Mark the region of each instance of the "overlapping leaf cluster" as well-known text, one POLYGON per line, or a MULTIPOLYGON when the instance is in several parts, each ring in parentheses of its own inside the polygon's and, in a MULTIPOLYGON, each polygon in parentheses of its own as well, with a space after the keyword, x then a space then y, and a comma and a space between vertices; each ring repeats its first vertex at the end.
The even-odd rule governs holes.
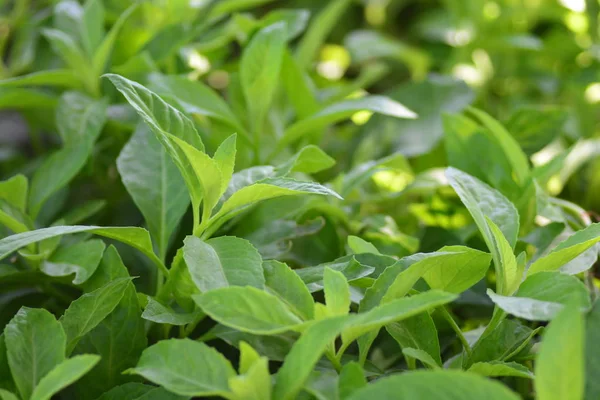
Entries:
POLYGON ((597 187, 595 117, 568 96, 575 92, 594 104, 594 85, 582 90, 583 77, 562 88, 535 62, 521 60, 522 52, 536 52, 560 67, 588 72, 595 69, 598 3, 588 0, 586 13, 542 1, 516 7, 512 2, 447 2, 417 16, 412 31, 399 34, 384 18, 413 12, 411 2, 295 1, 293 6, 270 0, 150 1, 123 5, 107 0, 36 2, 20 0, 1 5, 9 31, 0 34, 3 54, 0 108, 13 110, 30 136, 21 148, 18 133, 0 149, 0 271, 0 398, 4 400, 95 399, 183 399, 217 397, 233 400, 351 399, 598 399, 600 313, 594 267, 597 260, 600 227, 572 198, 591 208, 596 204, 578 185, 597 187), (556 41, 566 50, 584 49, 576 61, 551 50, 556 41), (524 63, 518 68, 499 61, 502 57, 524 63), (537 21, 560 25, 544 32, 537 21), (399 37, 423 41, 413 47, 399 37))

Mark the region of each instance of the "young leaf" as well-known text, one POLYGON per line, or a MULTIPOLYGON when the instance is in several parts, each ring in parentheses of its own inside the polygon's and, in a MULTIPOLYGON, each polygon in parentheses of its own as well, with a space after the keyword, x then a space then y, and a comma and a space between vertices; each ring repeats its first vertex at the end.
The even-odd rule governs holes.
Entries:
POLYGON ((263 267, 265 279, 265 283, 267 291, 275 295, 280 299, 296 314, 304 320, 311 320, 314 316, 314 301, 308 289, 305 284, 298 275, 289 267, 285 264, 274 260, 263 261, 263 267))
POLYGON ((80 26, 81 30, 80 35, 84 50, 85 50, 89 58, 93 55, 100 44, 104 35, 104 20, 105 14, 103 5, 101 0, 87 0, 83 8, 82 20, 80 26))
POLYGON ((152 134, 147 126, 139 124, 131 138, 123 148, 117 159, 117 167, 123 183, 133 200, 144 216, 151 235, 157 245, 158 253, 163 260, 165 256, 170 238, 190 203, 186 187, 176 166, 160 143, 152 134))
POLYGON ((221 188, 218 197, 220 198, 226 191, 233 176, 235 164, 237 135, 233 134, 223 141, 217 149, 214 155, 213 159, 217 164, 218 167, 221 172, 221 188))
POLYGON ((288 309, 286 305, 277 297, 261 290, 247 286, 243 287, 232 286, 212 290, 202 294, 192 296, 194 300, 206 314, 221 324, 246 332, 269 335, 283 332, 293 329, 303 322, 288 309))
POLYGON ((340 400, 344 400, 348 398, 356 391, 368 385, 362 368, 359 363, 353 361, 344 365, 340 372, 338 386, 340 400))
POLYGON ((145 350, 144 351, 136 367, 127 371, 130 373, 139 375, 152 382, 164 387, 171 392, 184 396, 222 396, 229 395, 228 380, 235 375, 235 371, 229 362, 219 353, 214 349, 202 343, 186 339, 172 339, 161 341, 145 350))
POLYGON ((65 360, 56 366, 46 375, 42 378, 31 395, 31 400, 50 400, 53 395, 74 382, 91 370, 99 361, 100 357, 96 355, 88 354, 90 355, 81 355, 65 360))
POLYGON ((65 360, 66 346, 66 336, 60 323, 47 310, 22 307, 6 326, 4 332, 7 349, 7 358, 14 381, 22 398, 29 399, 35 388, 44 376, 65 360))
POLYGON ((210 239, 205 241, 193 236, 189 236, 184 240, 183 255, 193 281, 201 292, 207 292, 214 289, 232 286, 252 286, 260 289, 264 288, 265 281, 262 268, 262 258, 256 249, 247 241, 238 237, 227 236, 210 239))
POLYGON ((238 399, 259 400, 271 400, 271 377, 269 372, 268 361, 267 357, 261 357, 254 361, 248 368, 244 368, 244 373, 240 368, 240 375, 231 377, 229 380, 229 386, 231 390, 238 399))
POLYGON ((286 40, 286 27, 284 23, 279 22, 262 29, 256 33, 242 54, 240 61, 240 75, 243 91, 251 117, 251 122, 256 135, 262 134, 263 123, 274 96, 282 63, 286 40))
POLYGON ((545 331, 535 362, 535 378, 534 383, 537 399, 542 400, 577 399, 583 398, 585 373, 584 372, 584 321, 577 300, 566 306, 553 320, 545 331))
POLYGON ((423 399, 452 400, 456 399, 467 400, 478 400, 482 399, 493 400, 517 400, 521 398, 501 384, 467 372, 447 370, 449 371, 414 371, 390 376, 380 379, 373 383, 354 393, 348 400, 365 400, 391 398, 423 399))
POLYGON ((99 324, 104 318, 110 314, 121 300, 125 292, 125 289, 130 282, 131 278, 121 278, 112 281, 104 286, 89 293, 86 293, 72 303, 60 319, 62 325, 67 337, 67 354, 70 354, 79 340, 99 324))
POLYGON ((531 264, 527 272, 528 277, 541 271, 553 271, 558 269, 600 241, 600 223, 596 223, 590 225, 583 229, 576 232, 558 245, 547 255, 538 259, 531 264))
POLYGON ((518 263, 511 246, 504 235, 493 221, 486 216, 485 220, 492 235, 494 250, 491 252, 498 257, 498 266, 497 270, 501 274, 496 278, 500 281, 498 285, 498 290, 507 295, 511 295, 519 286, 523 277, 525 259, 520 264, 518 263))
POLYGON ((351 302, 350 295, 350 289, 347 281, 343 274, 330 268, 325 268, 323 278, 325 299, 327 308, 332 316, 343 315, 348 314, 351 302))
POLYGON ((286 357, 282 366, 278 371, 277 378, 273 392, 273 398, 284 400, 288 400, 295 399, 322 354, 326 349, 336 338, 348 323, 348 316, 340 316, 319 321, 310 326, 300 337, 286 357))
POLYGON ((279 176, 285 176, 293 172, 300 172, 310 174, 325 170, 331 167, 335 164, 335 160, 318 147, 313 145, 309 145, 304 147, 300 150, 286 162, 276 168, 277 174, 279 176))

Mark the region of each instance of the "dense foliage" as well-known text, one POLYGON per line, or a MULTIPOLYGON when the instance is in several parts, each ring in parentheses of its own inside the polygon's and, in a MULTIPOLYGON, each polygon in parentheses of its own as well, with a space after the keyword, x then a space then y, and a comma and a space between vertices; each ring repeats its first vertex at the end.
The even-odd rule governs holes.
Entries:
POLYGON ((0 398, 6 400, 91 399, 186 399, 209 396, 236 400, 487 399, 591 400, 600 399, 600 306, 594 269, 600 244, 600 224, 592 222, 600 211, 597 132, 600 79, 599 2, 579 0, 425 0, 150 0, 135 2, 109 0, 0 0, 0 179, 0 398))

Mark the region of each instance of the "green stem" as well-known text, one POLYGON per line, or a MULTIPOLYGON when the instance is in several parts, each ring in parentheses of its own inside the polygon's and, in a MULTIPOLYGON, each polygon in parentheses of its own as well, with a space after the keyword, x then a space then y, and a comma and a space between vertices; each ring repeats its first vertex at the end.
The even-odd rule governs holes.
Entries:
POLYGON ((443 306, 438 308, 442 314, 443 317, 447 320, 451 327, 455 332, 462 345, 464 350, 466 353, 468 358, 470 358, 472 354, 471 348, 468 342, 462 332, 462 331, 448 311, 445 306, 443 306))
POLYGON ((330 351, 325 352, 326 356, 330 361, 338 373, 342 370, 342 365, 340 359, 342 357, 339 357, 332 352, 330 351))

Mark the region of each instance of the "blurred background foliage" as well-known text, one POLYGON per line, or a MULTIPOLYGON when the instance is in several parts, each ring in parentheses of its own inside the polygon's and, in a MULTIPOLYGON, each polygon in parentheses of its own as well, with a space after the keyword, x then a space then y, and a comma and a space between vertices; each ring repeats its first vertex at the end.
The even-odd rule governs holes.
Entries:
MULTIPOLYGON (((318 103, 327 105, 346 98, 359 98, 367 93, 388 95, 418 113, 420 118, 408 121, 357 110, 349 120, 317 133, 306 143, 319 144, 338 164, 314 177, 346 192, 339 212, 325 205, 309 207, 299 219, 305 222, 324 217, 320 251, 302 252, 308 246, 315 246, 315 237, 296 237, 290 259, 304 265, 328 261, 343 254, 344 236, 336 233, 360 234, 395 256, 438 249, 440 245, 476 240, 469 216, 441 177, 441 168, 453 163, 443 140, 457 120, 445 117, 471 106, 482 109, 504 124, 530 158, 537 181, 550 194, 580 204, 593 218, 600 213, 600 168, 598 126, 600 98, 600 50, 598 20, 600 5, 597 0, 290 0, 152 0, 136 2, 105 0, 101 9, 91 9, 72 1, 4 0, 0 2, 0 51, 2 55, 0 94, 0 175, 5 179, 18 172, 31 175, 50 152, 60 147, 60 137, 56 132, 56 109, 62 92, 75 89, 91 97, 109 97, 108 121, 83 171, 69 187, 52 196, 35 223, 42 227, 56 220, 62 210, 72 209, 92 199, 100 212, 88 222, 108 225, 141 224, 143 220, 121 184, 114 161, 134 129, 137 117, 105 79, 98 79, 103 72, 115 72, 152 88, 170 100, 151 76, 157 72, 202 82, 221 94, 238 117, 247 118, 239 87, 240 54, 254 33, 279 20, 288 26, 288 44, 318 103), (59 30, 77 43, 81 29, 95 29, 96 43, 78 43, 90 57, 77 59, 52 38, 59 30), (70 68, 51 85, 39 85, 26 74, 64 68, 70 68), (104 36, 114 32, 114 50, 104 63, 91 56, 104 36)), ((310 98, 279 91, 269 116, 269 128, 275 135, 292 120, 310 115, 310 98)), ((234 129, 191 110, 210 152, 234 129)), ((248 235, 262 223, 261 214, 278 204, 275 200, 249 214, 244 227, 228 227, 235 234, 248 235)), ((285 161, 293 147, 268 159, 254 159, 242 151, 236 169, 285 161)), ((481 164, 482 178, 494 186, 494 152, 470 155, 481 164)), ((179 101, 180 108, 191 111, 179 101)))

